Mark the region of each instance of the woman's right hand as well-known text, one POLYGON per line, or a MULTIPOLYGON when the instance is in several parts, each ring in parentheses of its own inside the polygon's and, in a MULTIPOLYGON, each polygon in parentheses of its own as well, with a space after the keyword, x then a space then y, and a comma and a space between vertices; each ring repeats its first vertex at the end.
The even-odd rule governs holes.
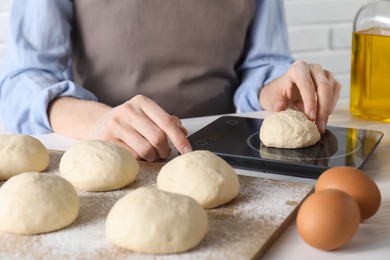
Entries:
POLYGON ((78 139, 91 139, 109 141, 125 147, 135 158, 150 161, 154 161, 160 158, 167 158, 171 152, 169 139, 181 154, 191 151, 192 149, 186 136, 188 132, 182 125, 180 119, 175 116, 170 115, 159 106, 153 100, 141 95, 139 95, 126 102, 118 106, 113 108, 97 102, 81 100, 69 97, 62 97, 54 100, 49 108, 49 117, 54 131, 78 139), (64 113, 64 109, 69 110, 64 113))

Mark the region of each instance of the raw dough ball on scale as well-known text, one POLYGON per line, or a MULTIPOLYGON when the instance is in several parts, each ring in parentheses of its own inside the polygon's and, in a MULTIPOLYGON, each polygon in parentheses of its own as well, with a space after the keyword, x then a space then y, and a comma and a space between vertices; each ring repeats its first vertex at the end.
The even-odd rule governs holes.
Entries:
POLYGON ((5 134, 0 136, 0 180, 6 180, 18 174, 31 171, 34 172, 40 172, 46 169, 49 164, 49 153, 45 146, 37 139, 29 135, 15 134, 5 134))
POLYGON ((124 148, 114 144, 102 141, 91 140, 79 143, 71 147, 66 151, 61 159, 59 168, 62 176, 74 185, 78 189, 86 191, 105 191, 119 189, 133 182, 138 174, 139 169, 139 165, 135 158, 124 148))
POLYGON ((310 121, 302 112, 293 110, 286 110, 284 111, 274 113, 264 119, 260 131, 260 139, 263 144, 268 147, 283 148, 291 149, 307 147, 315 144, 322 138, 314 122, 310 121))
POLYGON ((59 176, 52 174, 29 172, 17 175, 11 178, 0 187, 0 231, 27 235, 45 233, 63 228, 71 224, 77 218, 79 211, 79 198, 72 184, 59 176))
POLYGON ((145 253, 162 254, 183 252, 195 247, 206 236, 208 229, 208 220, 207 215, 203 208, 193 199, 183 195, 165 192, 151 188, 139 188, 129 193, 117 201, 108 214, 106 221, 106 230, 109 240, 115 245, 138 252, 145 253))
POLYGON ((197 201, 205 208, 213 208, 224 204, 235 198, 239 193, 240 186, 238 177, 234 169, 220 157, 208 151, 194 151, 179 156, 175 158, 162 167, 157 178, 157 185, 160 190, 186 195, 192 197, 197 201))

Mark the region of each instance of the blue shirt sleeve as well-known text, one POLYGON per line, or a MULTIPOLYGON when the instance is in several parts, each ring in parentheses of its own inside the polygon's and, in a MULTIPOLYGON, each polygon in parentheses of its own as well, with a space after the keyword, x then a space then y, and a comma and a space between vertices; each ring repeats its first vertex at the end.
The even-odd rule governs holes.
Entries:
POLYGON ((71 61, 71 35, 73 16, 73 2, 69 0, 38 0, 32 1, 14 0, 10 18, 10 25, 6 48, 2 73, 0 77, 0 116, 6 128, 11 131, 17 133, 36 134, 52 132, 47 113, 48 104, 57 97, 64 96, 70 96, 81 99, 96 100, 94 95, 73 81, 71 61))
POLYGON ((256 12, 249 34, 247 41, 247 49, 245 58, 239 69, 242 76, 242 81, 235 94, 234 98, 234 102, 238 112, 248 112, 262 110, 259 101, 259 95, 261 87, 269 82, 285 73, 293 61, 289 50, 287 27, 284 12, 284 5, 283 0, 256 0, 256 12))

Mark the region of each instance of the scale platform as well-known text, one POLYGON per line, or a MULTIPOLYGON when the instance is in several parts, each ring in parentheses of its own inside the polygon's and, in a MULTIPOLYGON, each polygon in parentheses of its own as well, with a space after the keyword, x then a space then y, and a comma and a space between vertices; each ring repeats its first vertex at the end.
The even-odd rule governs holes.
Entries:
POLYGON ((263 145, 259 138, 259 130, 263 120, 259 119, 233 116, 222 116, 204 127, 190 136, 189 140, 194 150, 208 150, 218 155, 224 159, 234 167, 252 170, 261 171, 308 178, 317 179, 322 172, 331 167, 338 166, 349 166, 361 168, 369 158, 383 137, 383 133, 378 131, 328 126, 326 132, 321 136, 321 140, 316 144, 309 147, 297 149, 290 149, 270 148, 263 145))

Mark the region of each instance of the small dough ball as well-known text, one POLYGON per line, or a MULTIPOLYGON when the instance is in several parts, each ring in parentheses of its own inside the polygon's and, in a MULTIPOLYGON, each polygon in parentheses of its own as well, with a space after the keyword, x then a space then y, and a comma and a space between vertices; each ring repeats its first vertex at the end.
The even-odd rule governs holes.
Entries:
POLYGON ((49 164, 49 154, 47 149, 39 140, 29 135, 15 134, 4 134, 0 136, 0 180, 6 180, 18 174, 25 172, 40 172, 45 170, 49 164))
POLYGON ((301 148, 311 146, 318 142, 322 138, 315 123, 309 120, 302 112, 293 110, 285 110, 285 111, 274 113, 264 119, 260 131, 260 139, 263 144, 268 147, 283 148, 291 148, 289 149, 301 148))
POLYGON ((205 208, 213 208, 224 204, 234 199, 239 193, 240 186, 238 177, 234 169, 220 157, 208 151, 195 151, 178 156, 162 167, 157 178, 157 185, 160 190, 187 195, 193 198, 205 208))
POLYGON ((133 182, 138 174, 139 169, 139 165, 135 158, 124 148, 114 144, 102 141, 92 140, 88 140, 77 144, 71 147, 66 151, 61 159, 59 168, 62 176, 70 182, 77 188, 84 191, 106 191, 119 189, 133 182))
POLYGON ((116 245, 137 252, 145 253, 162 254, 183 252, 193 248, 200 243, 207 233, 208 229, 208 220, 206 212, 196 201, 189 197, 183 195, 165 192, 156 189, 143 187, 132 191, 117 201, 108 214, 106 221, 106 230, 109 240, 116 245))
POLYGON ((78 215, 80 202, 77 194, 72 184, 61 177, 53 174, 40 173, 34 172, 26 172, 13 177, 3 184, 0 189, 0 231, 21 234, 29 235, 49 232, 63 228, 69 225, 75 220, 78 215))

